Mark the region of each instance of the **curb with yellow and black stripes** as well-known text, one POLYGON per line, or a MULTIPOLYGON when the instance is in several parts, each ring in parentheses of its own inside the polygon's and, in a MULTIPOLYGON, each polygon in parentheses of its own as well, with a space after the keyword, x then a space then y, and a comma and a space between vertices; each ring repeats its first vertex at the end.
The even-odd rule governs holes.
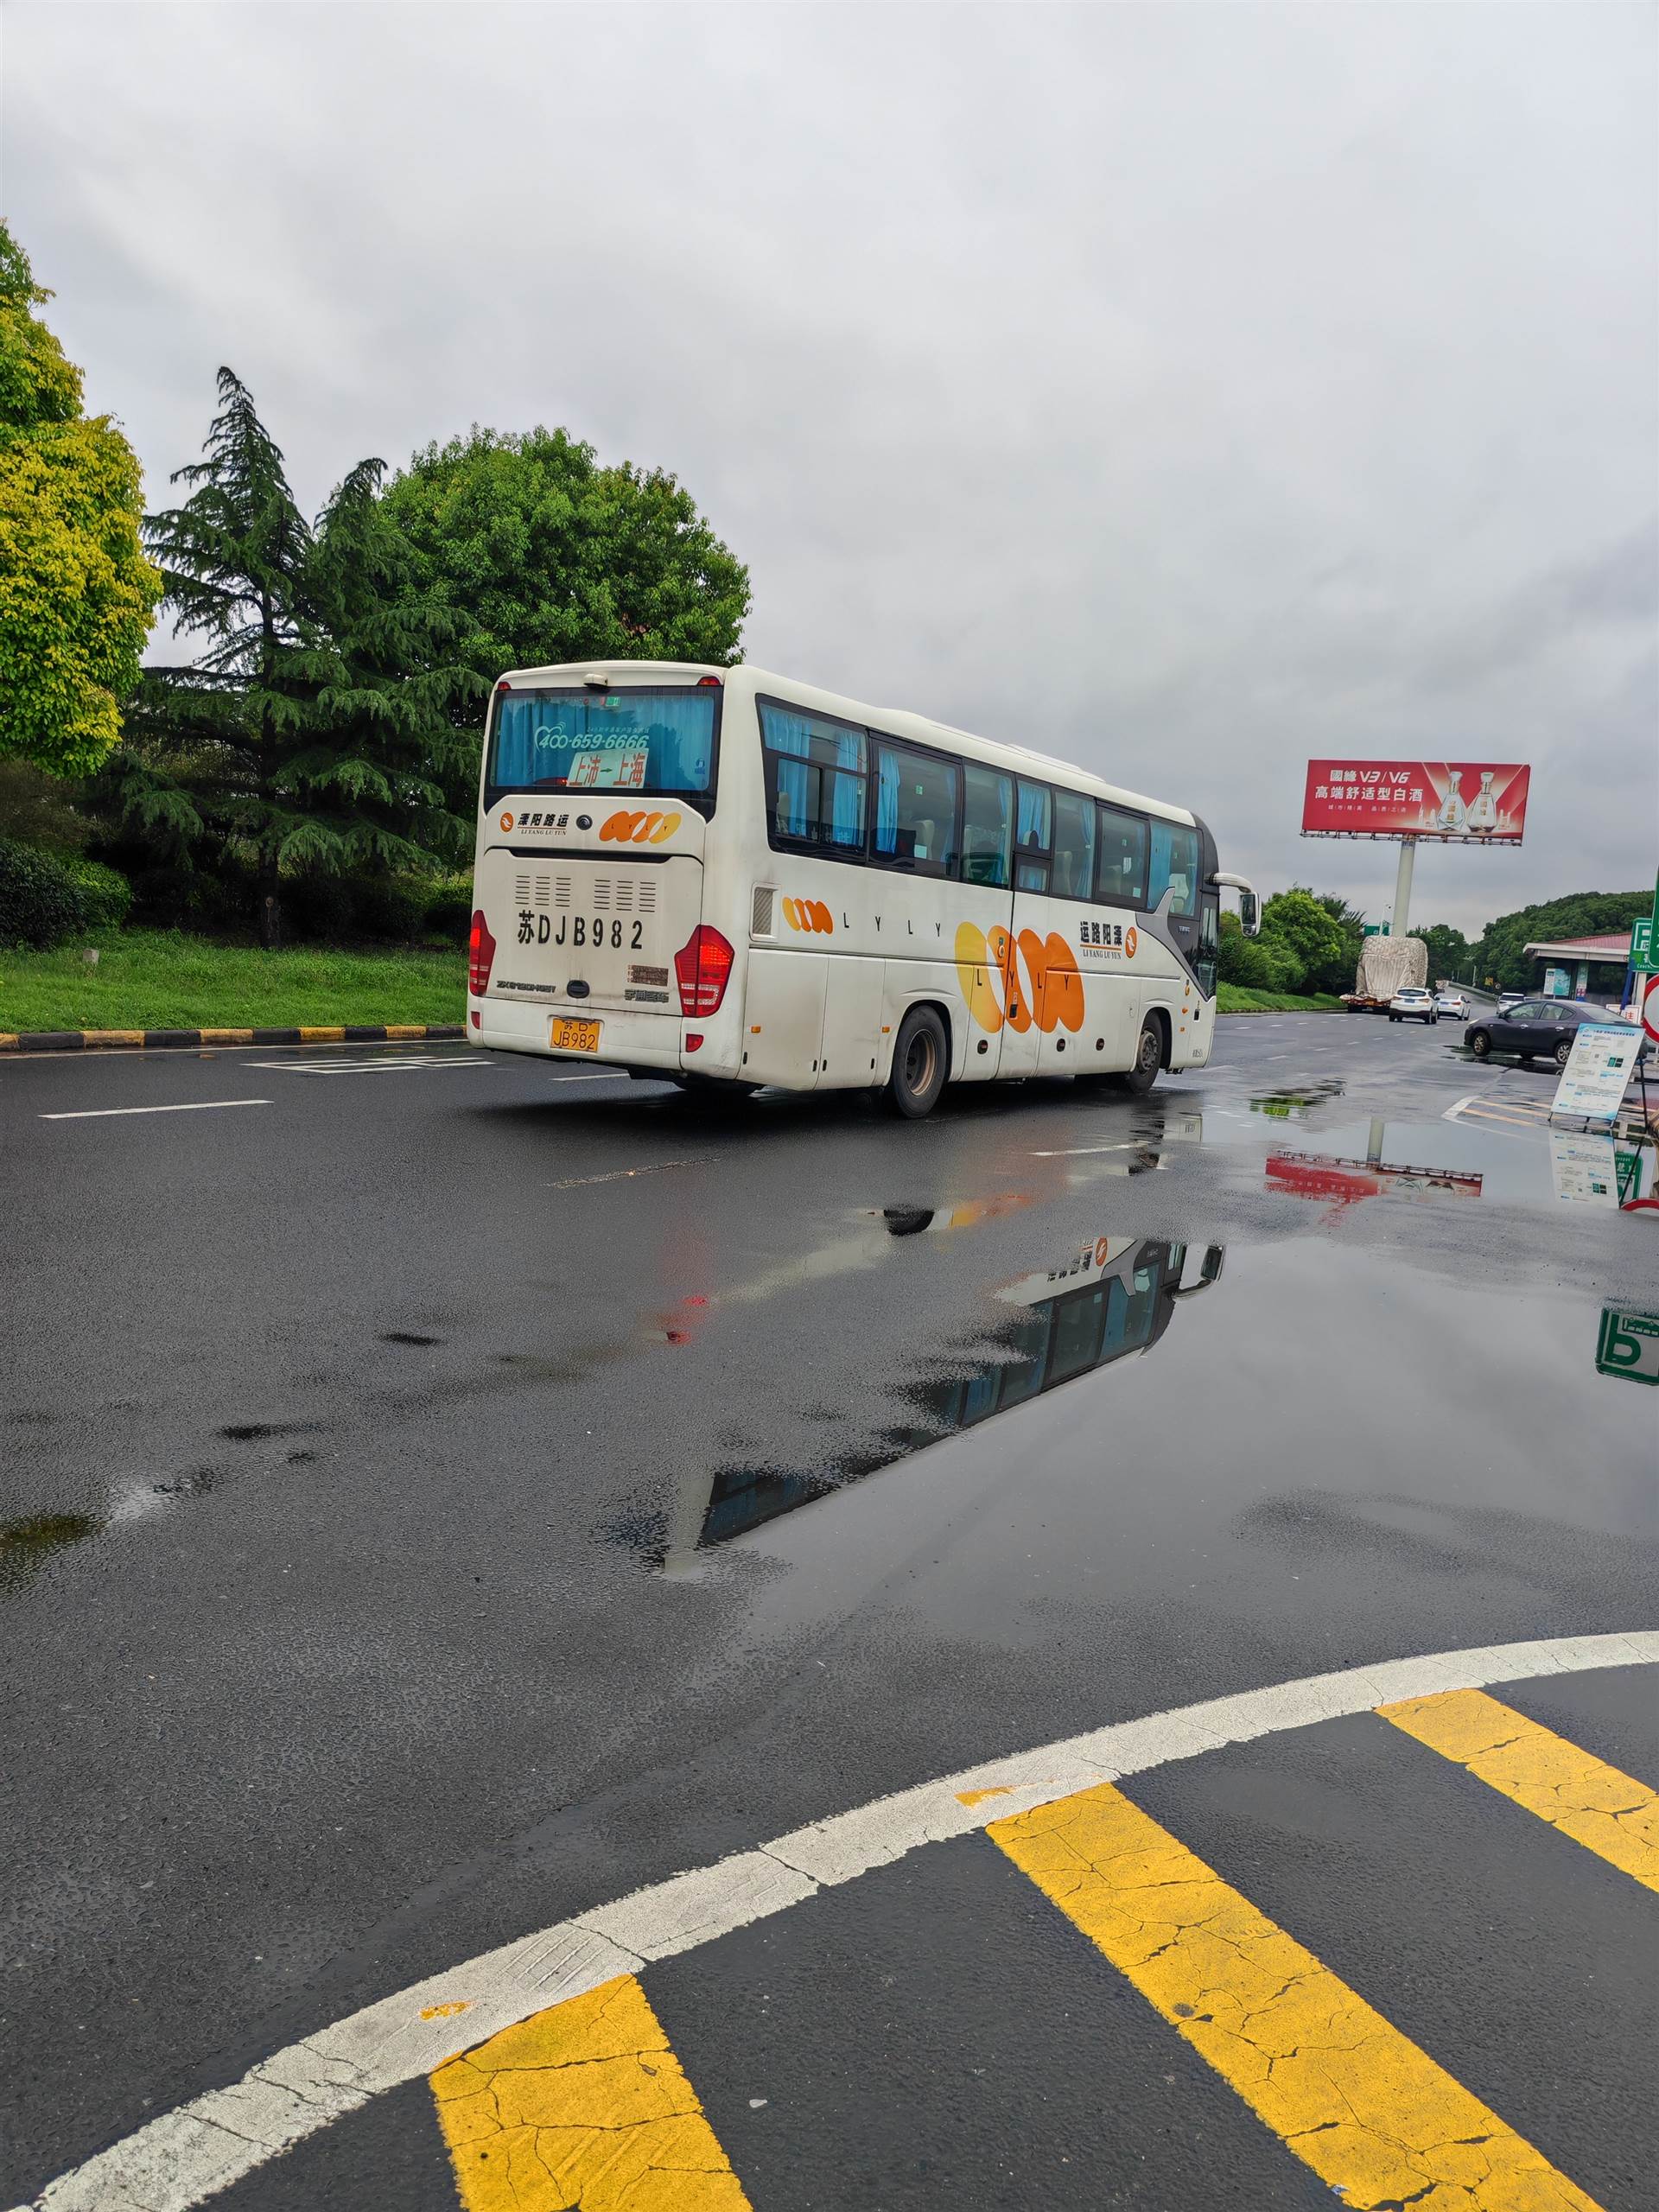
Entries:
POLYGON ((34 1033, 0 1033, 0 1052, 183 1050, 217 1046, 458 1040, 466 1035, 462 1024, 431 1025, 259 1027, 241 1028, 64 1030, 34 1033))

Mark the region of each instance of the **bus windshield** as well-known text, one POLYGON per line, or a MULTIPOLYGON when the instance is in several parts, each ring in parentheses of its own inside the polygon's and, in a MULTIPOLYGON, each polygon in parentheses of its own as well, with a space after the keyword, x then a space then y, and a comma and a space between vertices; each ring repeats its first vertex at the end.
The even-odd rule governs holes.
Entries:
POLYGON ((663 690, 498 691, 491 739, 486 805, 504 793, 534 790, 613 791, 708 801, 713 790, 719 691, 710 688, 663 690))

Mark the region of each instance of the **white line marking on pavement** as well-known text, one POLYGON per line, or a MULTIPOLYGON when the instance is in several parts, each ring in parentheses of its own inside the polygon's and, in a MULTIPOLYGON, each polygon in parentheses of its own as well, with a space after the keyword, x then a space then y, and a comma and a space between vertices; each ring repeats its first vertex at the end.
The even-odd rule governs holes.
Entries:
POLYGON ((192 2099, 49 2183, 22 2212, 187 2212, 313 2133, 514 2024, 657 1960, 685 1952, 909 1853, 1093 1786, 1222 1747, 1440 1692, 1589 1669, 1659 1663, 1659 1630, 1550 1639, 1433 1654, 1317 1675, 1149 1715, 976 1766, 810 1824, 764 1845, 637 1891, 475 1958, 368 2006, 258 2063, 232 2086, 192 2099))
POLYGON ((1046 1150, 1034 1150, 1029 1156, 1042 1158, 1078 1156, 1114 1152, 1119 1150, 1141 1148, 1140 1142, 1126 1141, 1109 1144, 1046 1150))
POLYGON ((240 1098, 232 1100, 181 1103, 108 1109, 86 1109, 44 1113, 36 1117, 51 1121, 91 1118, 111 1118, 128 1116, 213 1109, 229 1107, 266 1106, 273 1103, 268 1100, 240 1098))
POLYGON ((696 1155, 679 1160, 654 1163, 588 1176, 563 1179, 552 1182, 546 1187, 559 1190, 606 1183, 719 1160, 722 1155, 696 1155))
POLYGON ((423 1069, 473 1068, 494 1070, 495 1063, 480 1058, 432 1056, 421 1058, 407 1057, 359 1061, 333 1060, 289 1060, 249 1064, 253 1067, 266 1071, 302 1072, 312 1075, 334 1075, 353 1072, 384 1071, 423 1069))

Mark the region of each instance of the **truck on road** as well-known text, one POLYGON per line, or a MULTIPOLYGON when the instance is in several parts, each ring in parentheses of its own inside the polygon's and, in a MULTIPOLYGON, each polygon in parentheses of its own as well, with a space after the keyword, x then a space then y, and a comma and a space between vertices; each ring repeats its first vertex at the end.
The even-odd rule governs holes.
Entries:
POLYGON ((1427 986, 1428 945, 1422 938, 1374 935, 1363 943, 1353 992, 1342 995, 1342 1003, 1349 1012, 1386 1014, 1401 989, 1421 989, 1427 986))

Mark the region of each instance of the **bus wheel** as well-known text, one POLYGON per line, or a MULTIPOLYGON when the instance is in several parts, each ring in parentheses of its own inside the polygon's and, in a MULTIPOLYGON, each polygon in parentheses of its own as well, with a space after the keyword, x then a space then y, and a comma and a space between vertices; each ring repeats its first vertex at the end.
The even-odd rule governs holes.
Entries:
POLYGON ((1151 1090, 1160 1070, 1163 1054, 1162 1035, 1158 1022, 1147 1016, 1141 1030, 1133 1065, 1122 1077, 1123 1085, 1132 1093, 1141 1096, 1151 1090))
POLYGON ((932 1110, 944 1086, 947 1067, 944 1027, 937 1012, 929 1006, 912 1007, 901 1023, 893 1052, 892 1068, 886 1091, 893 1109, 905 1118, 921 1118, 932 1110))

